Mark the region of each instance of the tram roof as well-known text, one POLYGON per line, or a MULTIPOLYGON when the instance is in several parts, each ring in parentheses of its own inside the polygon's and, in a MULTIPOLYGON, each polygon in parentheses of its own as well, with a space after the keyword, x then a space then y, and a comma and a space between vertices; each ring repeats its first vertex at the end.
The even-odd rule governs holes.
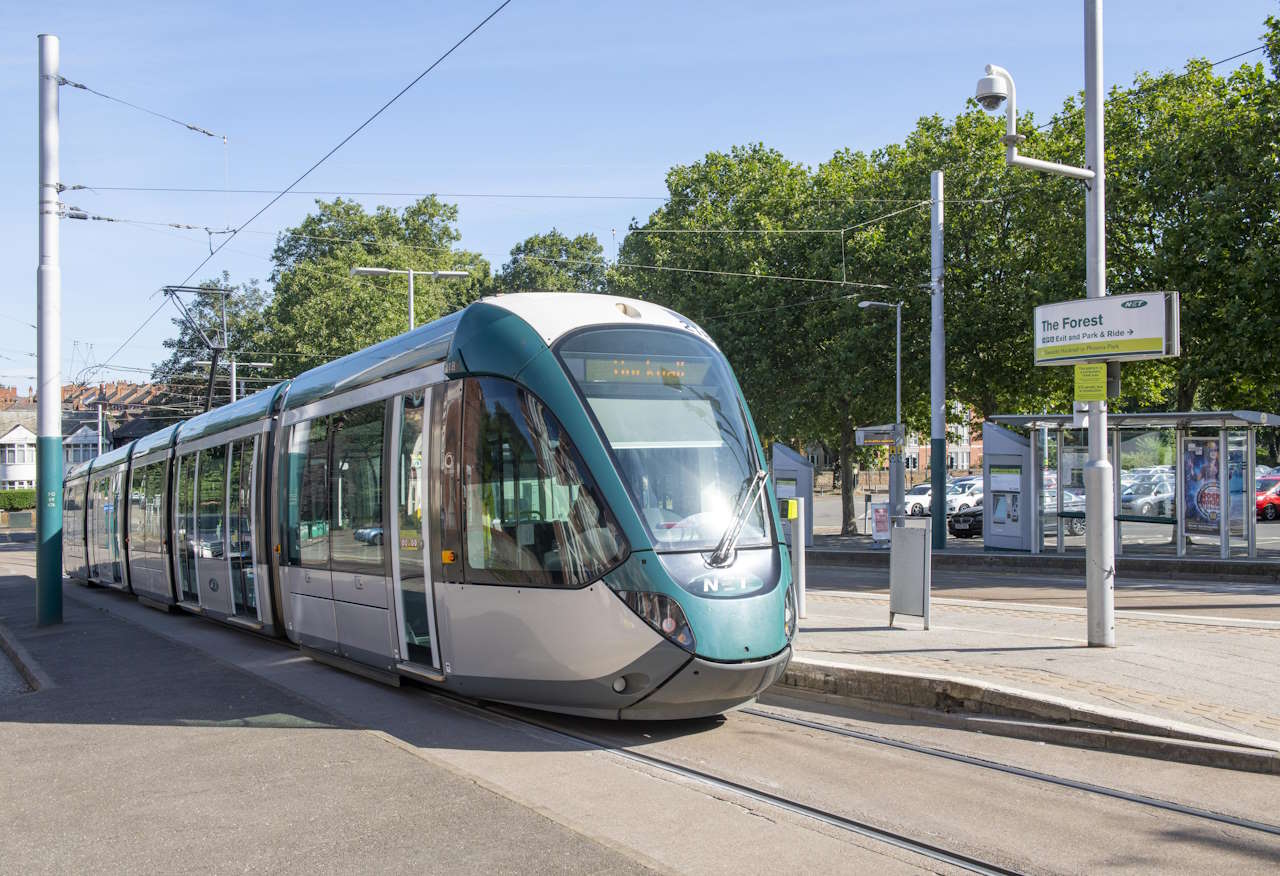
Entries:
POLYGON ((102 454, 90 461, 90 473, 94 474, 102 470, 127 461, 135 442, 129 443, 102 454))
MULTIPOLYGON (((1264 427, 1280 426, 1280 415, 1263 412, 1245 410, 1223 411, 1108 413, 1108 428, 1223 428, 1264 427)), ((1051 428, 1073 428, 1073 416, 1069 414, 1052 414, 1028 415, 999 414, 988 416, 988 420, 1000 425, 1028 429, 1051 428)))
POLYGON ((246 396, 233 403, 209 410, 189 420, 177 424, 177 443, 185 443, 241 425, 265 418, 269 415, 276 396, 288 382, 273 385, 251 395, 246 396))
POLYGON ((469 306, 459 311, 382 342, 304 372, 291 381, 286 402, 286 408, 296 408, 321 398, 361 387, 386 378, 445 360, 457 325, 469 310, 469 306))
POLYGON ((482 301, 505 309, 517 315, 532 327, 549 347, 568 332, 594 325, 649 325, 690 331, 710 342, 710 337, 696 324, 665 307, 656 303, 606 294, 574 293, 520 292, 488 297, 482 301))
POLYGON ((134 442, 134 449, 133 453, 135 457, 143 455, 157 449, 168 447, 173 443, 173 439, 182 423, 175 423, 165 428, 141 437, 134 442))

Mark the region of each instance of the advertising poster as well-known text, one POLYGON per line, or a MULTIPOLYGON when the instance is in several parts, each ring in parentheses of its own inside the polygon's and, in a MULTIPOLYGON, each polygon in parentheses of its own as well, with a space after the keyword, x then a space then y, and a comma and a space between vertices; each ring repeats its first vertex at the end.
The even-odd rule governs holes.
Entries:
POLYGON ((1220 463, 1218 442, 1216 438, 1187 438, 1183 445, 1183 457, 1181 461, 1184 477, 1184 488, 1185 530, 1189 533, 1196 533, 1219 534, 1219 517, 1222 502, 1219 480, 1220 463))
POLYGON ((890 512, 888 503, 872 503, 871 508, 873 541, 877 542, 888 541, 890 537, 890 512))

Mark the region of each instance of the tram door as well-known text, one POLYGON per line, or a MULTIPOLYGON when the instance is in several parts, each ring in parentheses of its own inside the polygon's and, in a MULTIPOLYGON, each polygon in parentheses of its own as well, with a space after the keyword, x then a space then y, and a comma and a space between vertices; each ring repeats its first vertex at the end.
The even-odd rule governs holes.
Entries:
POLYGON ((396 426, 392 433, 392 445, 394 488, 390 491, 393 505, 389 528, 395 535, 389 540, 393 551, 394 583, 398 605, 400 654, 409 662, 439 670, 441 665, 434 607, 431 563, 427 561, 431 535, 430 529, 431 515, 426 510, 430 480, 426 465, 431 459, 431 429, 427 428, 427 413, 431 405, 432 390, 428 388, 401 396, 396 401, 396 426))
POLYGON ((233 614, 230 576, 227 563, 228 547, 225 514, 228 465, 228 447, 220 444, 199 451, 196 492, 195 547, 196 580, 200 606, 225 615, 233 614))

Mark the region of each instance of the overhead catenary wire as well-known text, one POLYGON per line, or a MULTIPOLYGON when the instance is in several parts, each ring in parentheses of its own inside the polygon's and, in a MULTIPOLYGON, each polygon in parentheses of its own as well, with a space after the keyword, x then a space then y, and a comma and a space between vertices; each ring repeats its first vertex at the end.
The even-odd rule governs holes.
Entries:
MULTIPOLYGON (((1163 76, 1151 80, 1146 84, 1125 92, 1121 92, 1114 98, 1107 101, 1109 104, 1113 100, 1131 100, 1148 92, 1156 90, 1158 86, 1175 83, 1192 75, 1197 71, 1193 69, 1174 75, 1170 79, 1163 76)), ((1040 131, 1070 119, 1084 111, 1084 105, 1075 107, 1069 112, 1060 115, 1056 114, 1048 121, 1033 127, 1032 130, 1040 131)), ((1211 69, 1266 49, 1267 45, 1263 44, 1237 53, 1217 61, 1209 62, 1208 67, 1211 69)))
MULTIPOLYGON (((177 286, 185 285, 211 260, 246 227, 254 221, 325 162, 431 72, 513 1, 504 0, 499 5, 405 86, 329 150, 286 187, 277 193, 256 212, 227 235, 177 286)), ((160 306, 144 320, 122 345, 103 361, 102 365, 108 364, 165 307, 163 301, 160 306)))
POLYGON ((503 1, 469 31, 364 121, 344 137, 291 183, 278 193, 226 237, 223 242, 195 267, 179 285, 185 285, 228 243, 241 231, 265 212, 331 157, 437 67, 513 1, 503 1))

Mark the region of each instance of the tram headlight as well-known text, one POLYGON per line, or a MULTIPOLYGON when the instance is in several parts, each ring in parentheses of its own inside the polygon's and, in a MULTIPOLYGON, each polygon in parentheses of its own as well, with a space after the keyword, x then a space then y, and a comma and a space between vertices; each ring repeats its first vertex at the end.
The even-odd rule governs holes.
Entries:
POLYGON ((629 608, 643 619, 656 631, 682 648, 691 652, 695 649, 695 637, 682 609, 676 600, 661 593, 622 590, 616 592, 629 608))
POLYGON ((786 593, 784 603, 784 630, 786 638, 789 642, 794 637, 796 630, 797 614, 795 606, 794 589, 788 586, 786 593))

